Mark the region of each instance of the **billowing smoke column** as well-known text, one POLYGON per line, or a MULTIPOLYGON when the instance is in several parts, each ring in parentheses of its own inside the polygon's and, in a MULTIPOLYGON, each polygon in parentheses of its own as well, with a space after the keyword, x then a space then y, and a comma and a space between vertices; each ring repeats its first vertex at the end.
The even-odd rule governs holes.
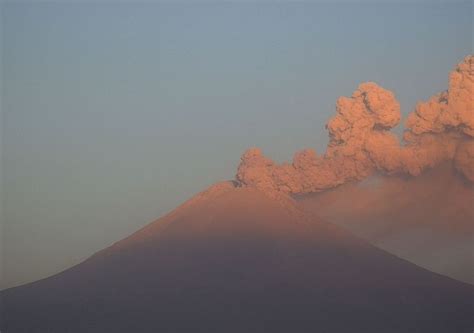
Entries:
POLYGON ((407 119, 403 146, 399 141, 397 136, 389 131, 400 122, 400 106, 393 93, 371 82, 361 84, 350 98, 346 97, 339 98, 336 105, 336 116, 331 119, 326 126, 329 132, 330 140, 326 152, 323 156, 318 156, 314 150, 308 149, 296 153, 292 163, 276 164, 270 159, 264 156, 258 148, 251 148, 242 155, 236 178, 241 185, 255 186, 266 191, 278 191, 288 193, 302 193, 315 192, 334 187, 349 181, 361 180, 375 173, 419 175, 425 170, 445 161, 452 160, 457 170, 469 181, 474 182, 474 54, 465 58, 450 75, 448 90, 434 96, 426 102, 419 103, 407 119))

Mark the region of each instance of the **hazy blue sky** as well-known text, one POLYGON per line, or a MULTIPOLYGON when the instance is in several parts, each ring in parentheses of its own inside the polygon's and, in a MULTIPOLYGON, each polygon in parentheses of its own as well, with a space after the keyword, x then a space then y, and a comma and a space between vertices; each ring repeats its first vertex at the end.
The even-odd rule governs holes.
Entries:
POLYGON ((374 81, 395 92, 406 115, 416 102, 446 88, 448 72, 465 56, 472 52, 472 2, 408 3, 373 4, 354 1, 350 4, 294 3, 163 3, 123 4, 82 2, 58 3, 2 2, 2 74, 3 204, 4 285, 13 285, 46 276, 77 262, 155 219, 214 182, 233 177, 241 153, 249 146, 258 146, 277 161, 290 158, 297 149, 313 147, 322 152, 328 139, 323 125, 333 115, 336 97, 350 94, 363 81, 374 81))

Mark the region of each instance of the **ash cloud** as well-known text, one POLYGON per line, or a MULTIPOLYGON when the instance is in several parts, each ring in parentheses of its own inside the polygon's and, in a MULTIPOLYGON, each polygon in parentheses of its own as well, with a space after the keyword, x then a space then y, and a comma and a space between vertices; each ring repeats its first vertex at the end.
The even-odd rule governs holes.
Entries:
POLYGON ((402 144, 391 129, 398 125, 401 119, 400 106, 393 93, 371 82, 361 84, 350 97, 340 97, 336 104, 336 115, 325 125, 329 133, 330 141, 324 155, 317 155, 314 150, 308 149, 297 152, 294 156, 292 163, 277 164, 267 157, 257 148, 251 148, 242 155, 236 178, 241 185, 254 186, 266 191, 278 191, 286 193, 304 193, 322 191, 350 181, 361 180, 375 173, 390 174, 402 174, 416 176, 426 170, 446 161, 453 161, 455 168, 468 180, 474 183, 474 55, 469 55, 450 73, 448 90, 434 96, 427 101, 418 103, 415 109, 407 118, 402 144))

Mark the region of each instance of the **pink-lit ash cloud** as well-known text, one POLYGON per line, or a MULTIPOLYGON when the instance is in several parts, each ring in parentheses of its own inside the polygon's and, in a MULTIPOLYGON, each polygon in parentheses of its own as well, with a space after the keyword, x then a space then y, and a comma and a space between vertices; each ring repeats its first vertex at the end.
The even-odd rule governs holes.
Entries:
POLYGON ((251 148, 242 155, 236 178, 241 185, 254 186, 268 192, 279 192, 297 194, 315 192, 331 188, 352 181, 361 180, 377 173, 391 175, 398 174, 415 176, 446 161, 452 161, 457 171, 470 182, 474 182, 474 55, 469 55, 450 73, 448 89, 432 97, 427 102, 420 102, 406 120, 403 144, 391 130, 401 121, 400 106, 393 93, 371 82, 361 84, 350 97, 340 97, 336 104, 336 114, 327 124, 330 140, 324 155, 318 156, 314 150, 308 149, 296 153, 292 163, 277 164, 262 154, 259 148, 251 148))

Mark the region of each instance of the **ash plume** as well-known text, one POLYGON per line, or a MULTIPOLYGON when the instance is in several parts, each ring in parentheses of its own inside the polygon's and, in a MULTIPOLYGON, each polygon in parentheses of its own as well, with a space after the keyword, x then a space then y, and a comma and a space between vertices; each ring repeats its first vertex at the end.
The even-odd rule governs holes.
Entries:
POLYGON ((446 161, 452 161, 456 169, 469 181, 474 182, 474 55, 469 55, 450 73, 448 90, 433 96, 428 101, 418 103, 415 109, 407 118, 402 143, 390 130, 398 125, 401 119, 400 106, 393 93, 371 82, 361 84, 350 97, 340 97, 336 104, 336 114, 326 125, 330 140, 324 155, 318 155, 311 148, 295 153, 292 163, 277 164, 267 157, 257 148, 250 148, 242 156, 235 179, 244 186, 254 186, 266 191, 277 191, 287 193, 304 193, 315 192, 331 188, 349 181, 361 180, 375 173, 417 176, 426 170, 446 161))

